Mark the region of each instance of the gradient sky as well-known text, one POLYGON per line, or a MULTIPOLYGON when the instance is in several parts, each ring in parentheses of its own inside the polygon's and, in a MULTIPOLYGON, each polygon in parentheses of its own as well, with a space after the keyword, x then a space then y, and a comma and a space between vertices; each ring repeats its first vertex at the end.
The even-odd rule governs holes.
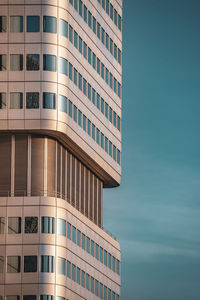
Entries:
POLYGON ((104 226, 116 235, 121 245, 122 257, 122 295, 121 300, 200 300, 200 294, 200 0, 124 0, 123 29, 123 133, 122 182, 119 188, 104 191, 104 226))

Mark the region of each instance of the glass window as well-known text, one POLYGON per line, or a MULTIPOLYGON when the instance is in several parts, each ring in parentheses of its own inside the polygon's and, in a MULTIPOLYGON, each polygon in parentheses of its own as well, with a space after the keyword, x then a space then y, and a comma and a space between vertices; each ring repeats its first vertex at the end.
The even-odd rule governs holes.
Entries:
POLYGON ((116 128, 116 121, 117 115, 116 117, 116 112, 113 111, 113 124, 116 128))
POLYGON ((0 71, 5 71, 7 68, 7 56, 5 54, 1 54, 0 57, 0 71))
POLYGON ((8 234, 20 234, 21 232, 21 217, 8 217, 8 234))
POLYGON ((97 244, 95 244, 95 258, 99 260, 99 245, 97 244))
POLYGON ((67 98, 65 96, 59 95, 59 104, 58 102, 59 107, 59 111, 67 113, 67 98))
POLYGON ((76 267, 73 263, 72 266, 72 276, 71 277, 73 281, 76 281, 75 277, 76 271, 76 267))
POLYGON ((108 287, 108 300, 111 300, 111 291, 108 287))
POLYGON ((119 300, 119 296, 120 295, 116 294, 116 300, 119 300))
POLYGON ((72 79, 72 75, 73 67, 71 63, 69 63, 69 77, 71 81, 72 79))
POLYGON ((23 16, 11 16, 10 19, 10 32, 14 32, 16 33, 23 32, 23 16))
POLYGON ((73 119, 76 123, 77 121, 77 108, 74 104, 73 106, 73 119))
POLYGON ((77 269, 76 276, 76 281, 79 285, 80 283, 80 268, 79 267, 75 268, 77 269))
POLYGON ((85 287, 85 272, 83 271, 81 271, 81 286, 84 287, 85 287))
POLYGON ((95 106, 96 102, 96 93, 95 89, 92 89, 92 102, 95 106))
POLYGON ((101 27, 99 23, 97 21, 97 36, 100 40, 101 36, 100 38, 101 27))
POLYGON ((7 17, 5 16, 0 16, 0 32, 6 32, 7 30, 7 17))
POLYGON ((66 20, 60 19, 59 24, 59 29, 60 35, 64 36, 64 37, 68 38, 68 22, 64 21, 66 20))
POLYGON ((40 55, 38 54, 27 54, 26 59, 26 67, 27 71, 36 71, 40 69, 40 55))
POLYGON ((66 236, 66 221, 63 219, 58 218, 57 221, 57 231, 58 235, 61 235, 66 236))
POLYGON ((90 277, 90 289, 91 293, 94 293, 94 278, 92 277, 90 277))
POLYGON ((0 273, 3 273, 4 271, 4 257, 2 256, 0 256, 0 273))
POLYGON ((110 37, 110 52, 113 56, 113 41, 110 37))
POLYGON ((107 266, 107 252, 108 251, 104 250, 104 265, 107 266))
POLYGON ((99 138, 100 132, 98 128, 96 128, 96 141, 98 145, 99 143, 99 138))
POLYGON ((110 74, 110 87, 112 90, 113 86, 113 76, 111 72, 110 74))
POLYGON ((77 0, 74 0, 74 7, 77 11, 78 9, 78 5, 77 0))
POLYGON ((77 232, 77 244, 79 247, 81 242, 80 239, 81 233, 78 229, 77 232))
POLYGON ((57 33, 57 21, 56 17, 48 16, 44 16, 43 19, 43 32, 52 33, 57 33))
POLYGON ((105 152, 109 153, 108 152, 108 139, 109 138, 105 137, 105 152))
POLYGON ((87 58, 87 45, 84 41, 83 46, 83 55, 86 60, 87 58))
POLYGON ((100 73, 100 61, 98 57, 97 59, 97 71, 99 75, 100 73))
POLYGON ((82 233, 82 243, 81 241, 82 249, 86 250, 85 249, 85 234, 82 233))
POLYGON ((110 2, 110 17, 113 21, 113 6, 110 2))
POLYGON ((85 78, 83 78, 83 91, 84 95, 87 95, 87 82, 85 78))
POLYGON ((69 113, 69 116, 72 117, 72 103, 69 99, 68 103, 69 105, 69 111, 68 109, 69 113))
POLYGON ((117 47, 115 43, 114 46, 114 58, 117 59, 117 47))
POLYGON ((116 261, 116 273, 119 274, 120 274, 120 263, 118 259, 116 261))
POLYGON ((112 290, 112 300, 115 300, 115 294, 112 290))
POLYGON ((99 110, 100 108, 100 96, 97 92, 96 103, 96 105, 99 110))
POLYGON ((71 225, 68 221, 67 226, 67 238, 70 239, 71 239, 71 225))
POLYGON ((79 51, 82 55, 82 39, 79 35, 79 51))
POLYGON ((70 278, 71 278, 71 262, 69 261, 67 261, 67 277, 70 278))
POLYGON ((41 217, 41 233, 43 233, 54 234, 55 232, 55 224, 54 226, 55 221, 54 217, 41 217))
POLYGON ((91 23, 92 18, 92 15, 90 11, 88 9, 88 25, 91 29, 92 27, 92 23, 91 25, 92 21, 91 23))
POLYGON ((104 115, 104 103, 105 103, 103 98, 101 98, 101 111, 104 115))
POLYGON ((121 17, 118 13, 118 27, 121 32, 121 26, 122 24, 121 17))
POLYGON ((22 109, 23 107, 23 93, 11 93, 10 96, 10 108, 13 109, 22 109))
POLYGON ((37 272, 37 256, 24 256, 24 272, 37 272))
POLYGON ((120 152, 117 148, 117 162, 120 166, 120 152))
POLYGON ((101 29, 101 40, 104 45, 105 42, 105 31, 102 27, 101 29))
POLYGON ((95 139, 95 126, 96 125, 92 124, 92 137, 94 141, 95 139))
POLYGON ((94 256, 94 242, 95 241, 91 240, 91 255, 94 256))
POLYGON ((87 88, 88 94, 88 99, 91 100, 91 86, 88 82, 88 90, 87 88))
POLYGON ((91 122, 88 118, 87 127, 87 131, 88 135, 91 135, 91 122))
POLYGON ((121 66, 121 52, 119 48, 118 51, 118 62, 121 66))
POLYGON ((65 300, 65 298, 63 297, 58 296, 57 295, 56 300, 65 300))
POLYGON ((26 21, 27 20, 26 24, 27 28, 27 32, 40 32, 40 16, 27 16, 27 17, 26 21))
POLYGON ((43 95, 43 108, 48 109, 56 109, 56 95, 53 93, 44 92, 43 95))
POLYGON ((117 27, 117 12, 115 8, 114 10, 114 22, 117 27))
POLYGON ((109 120, 112 124, 112 121, 113 111, 111 107, 109 107, 109 120))
POLYGON ((104 299, 106 300, 107 298, 107 288, 108 287, 104 286, 104 299))
MULTIPOLYGON (((20 296, 16 296, 15 295, 11 296, 6 296, 6 300, 20 300, 20 296)), ((3 300, 3 297, 2 298, 3 300)))
POLYGON ((107 68, 105 70, 105 80, 108 85, 108 81, 109 79, 108 80, 109 76, 109 72, 107 68))
POLYGON ((36 300, 36 296, 34 295, 23 295, 23 300, 36 300))
POLYGON ((77 71, 74 67, 74 73, 73 80, 75 85, 77 85, 77 71))
POLYGON ((82 76, 79 72, 78 79, 78 86, 81 91, 82 89, 82 76))
POLYGON ((38 217, 25 217, 25 228, 24 232, 29 234, 33 233, 37 233, 38 231, 38 217))
POLYGON ((39 107, 39 93, 37 92, 32 92, 34 93, 28 92, 30 93, 26 93, 26 108, 29 109, 38 109, 39 107))
POLYGON ((112 158, 112 143, 113 142, 109 141, 109 154, 112 158))
POLYGON ((107 119, 108 117, 108 105, 105 101, 105 115, 107 119))
POLYGON ((90 252, 90 239, 88 236, 86 239, 86 250, 89 254, 90 252))
POLYGON ((106 34, 106 47, 109 51, 109 37, 107 33, 106 34))
POLYGON ((113 145, 113 160, 117 161, 116 160, 116 146, 113 145))
POLYGON ((78 35, 76 31, 74 31, 74 45, 77 49, 78 47, 78 35))
POLYGON ((79 109, 78 111, 78 124, 81 128, 82 126, 82 113, 79 109))
POLYGON ((20 271, 21 257, 19 256, 8 256, 7 259, 7 273, 19 273, 20 271))
POLYGON ((99 283, 95 278, 95 295, 98 296, 99 296, 99 283))
POLYGON ((5 218, 4 217, 0 217, 0 234, 4 234, 5 222, 5 218))
POLYGON ((84 4, 84 20, 87 24, 87 8, 84 4))
POLYGON ((119 82, 118 83, 118 92, 117 93, 119 98, 121 98, 121 86, 119 82))
POLYGON ((114 256, 112 256, 112 269, 114 273, 115 271, 115 264, 116 260, 114 256))
POLYGON ((91 50, 88 46, 88 61, 90 65, 91 63, 91 50))
POLYGON ((111 268, 111 255, 112 254, 108 253, 108 267, 111 268))
POLYGON ((0 109, 6 109, 6 93, 0 93, 0 109))
POLYGON ((101 63, 101 76, 103 80, 104 78, 105 67, 103 63, 101 63))
POLYGON ((93 52, 92 59, 92 65, 95 70, 96 68, 96 56, 93 52))
POLYGON ((116 94, 117 90, 117 81, 115 77, 114 78, 114 91, 116 94))
POLYGON ((54 257, 52 256, 42 255, 41 258, 41 270, 39 271, 44 272, 53 273, 54 271, 54 257))
POLYGON ((56 72, 56 56, 47 54, 44 54, 43 57, 43 70, 48 71, 52 71, 56 72))
POLYGON ((67 68, 68 64, 68 61, 64 58, 60 57, 59 60, 59 72, 63 74, 68 75, 67 69, 69 68, 67 68))
POLYGON ((75 244, 76 242, 76 229, 73 225, 72 227, 72 240, 75 244))
POLYGON ((99 250, 100 256, 100 262, 103 263, 103 249, 104 248, 100 247, 100 252, 99 250))
POLYGON ((40 300, 53 300, 53 296, 51 295, 40 295, 40 300))
POLYGON ((86 273, 86 289, 89 290, 89 276, 90 278, 89 274, 86 273))
POLYGON ((64 258, 60 257, 58 257, 57 260, 57 270, 58 274, 65 275, 65 270, 66 260, 64 258))
POLYGON ((94 33, 96 34, 96 19, 93 15, 93 24, 92 28, 94 33))
POLYGON ((106 12, 109 16, 109 0, 106 0, 106 12))
POLYGON ((19 54, 11 54, 10 57, 10 70, 13 71, 22 71, 23 69, 23 55, 19 54))
POLYGON ((69 25, 69 39, 72 44, 73 42, 73 29, 71 25, 69 25))
POLYGON ((102 6, 105 10, 105 0, 102 0, 102 6))
POLYGON ((83 2, 80 0, 79 1, 79 14, 82 18, 82 12, 83 2))

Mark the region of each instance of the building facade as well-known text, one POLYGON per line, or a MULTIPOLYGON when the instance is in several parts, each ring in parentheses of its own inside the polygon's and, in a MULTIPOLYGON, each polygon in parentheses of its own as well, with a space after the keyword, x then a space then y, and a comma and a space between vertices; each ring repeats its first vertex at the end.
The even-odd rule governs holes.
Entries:
POLYGON ((116 300, 120 299, 120 246, 113 236, 103 229, 102 202, 104 188, 119 187, 121 174, 121 142, 122 22, 122 0, 0 0, 0 300, 56 300, 93 299, 116 300))

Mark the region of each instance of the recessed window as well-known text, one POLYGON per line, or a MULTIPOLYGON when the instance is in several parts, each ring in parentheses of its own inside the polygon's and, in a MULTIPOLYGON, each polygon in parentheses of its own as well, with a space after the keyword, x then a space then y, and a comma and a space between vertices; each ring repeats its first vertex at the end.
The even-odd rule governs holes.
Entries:
POLYGON ((33 233, 37 233, 38 231, 38 217, 25 217, 25 233, 31 234, 33 233))
POLYGON ((112 143, 113 142, 109 141, 109 154, 112 158, 112 143))
POLYGON ((57 270, 58 274, 65 275, 66 271, 65 270, 66 260, 64 258, 58 257, 57 260, 57 270))
POLYGON ((4 271, 4 257, 2 256, 0 256, 0 273, 3 273, 4 271))
POLYGON ((20 234, 21 232, 21 217, 8 217, 8 234, 20 234))
POLYGON ((107 299, 107 288, 108 287, 104 286, 104 299, 107 299))
POLYGON ((38 109, 39 107, 39 93, 37 92, 30 92, 26 93, 26 108, 29 109, 38 109))
POLYGON ((59 107, 59 111, 67 113, 67 98, 65 96, 59 95, 59 104, 58 102, 59 107))
POLYGON ((54 271, 54 257, 52 256, 42 255, 41 258, 41 270, 39 271, 44 272, 53 273, 54 271))
POLYGON ((27 32, 40 32, 40 16, 27 16, 27 32))
POLYGON ((90 252, 90 239, 88 236, 86 239, 86 250, 89 254, 90 252))
POLYGON ((57 56, 53 55, 44 54, 43 57, 43 70, 48 71, 52 71, 56 72, 56 57, 57 56))
POLYGON ((81 286, 84 287, 85 287, 85 273, 82 269, 81 274, 81 286))
POLYGON ((71 278, 71 262, 67 261, 67 277, 70 278, 71 278))
POLYGON ((20 267, 21 257, 19 256, 8 256, 7 259, 7 273, 19 273, 20 271, 20 267))
POLYGON ((2 33, 7 31, 7 17, 5 16, 0 16, 0 32, 2 32, 2 33))
POLYGON ((41 220, 41 233, 45 233, 54 234, 55 232, 55 227, 54 222, 55 224, 55 219, 52 217, 42 217, 41 220))
POLYGON ((82 233, 82 243, 81 241, 82 249, 86 250, 85 249, 85 234, 82 233))
POLYGON ((4 217, 0 217, 0 234, 4 234, 5 222, 5 218, 4 217))
MULTIPOLYGON (((95 278, 95 295, 98 296, 99 294, 99 283, 95 278)), ((114 300, 115 300, 115 299, 114 298, 114 300)))
POLYGON ((63 219, 58 218, 57 221, 57 233, 60 235, 66 236, 66 221, 63 219))
POLYGON ((50 33, 57 33, 57 19, 55 17, 49 16, 44 16, 43 19, 43 32, 50 33))
POLYGON ((11 16, 10 19, 10 32, 14 32, 16 33, 23 32, 23 16, 11 16))
POLYGON ((90 278, 89 274, 86 273, 86 289, 89 290, 89 278, 90 278))
POLYGON ((83 115, 83 130, 86 131, 86 121, 87 119, 85 115, 83 115))
POLYGON ((107 266, 107 252, 108 251, 104 250, 104 265, 107 266))
POLYGON ((53 300, 53 296, 51 295, 40 295, 40 300, 53 300))
POLYGON ((73 42, 73 27, 72 29, 71 25, 69 25, 69 39, 72 44, 73 42))
POLYGON ((78 111, 78 124, 81 128, 82 124, 82 113, 79 109, 78 111))
POLYGON ((92 15, 90 11, 88 11, 88 25, 91 29, 92 27, 92 15))
POLYGON ((59 25, 59 29, 60 35, 61 35, 67 38, 68 36, 68 22, 64 21, 66 20, 60 19, 59 25))
POLYGON ((100 40, 100 31, 101 27, 99 23, 97 21, 97 36, 100 40))
POLYGON ((108 299, 111 299, 111 289, 108 288, 108 299))
POLYGON ((84 4, 84 20, 87 24, 87 8, 84 4))
POLYGON ((6 109, 6 93, 0 93, 0 109, 6 109))
POLYGON ((80 241, 81 237, 81 233, 78 229, 77 232, 77 245, 80 246, 81 246, 81 239, 80 241))
POLYGON ((1 54, 0 57, 0 71, 5 71, 7 68, 7 56, 5 54, 1 54))
POLYGON ((24 272, 37 272, 37 256, 24 256, 24 272))
POLYGON ((76 276, 76 281, 79 285, 80 283, 80 268, 79 267, 75 268, 77 269, 76 276))
POLYGON ((99 245, 97 244, 95 244, 95 258, 98 259, 99 259, 99 245))
POLYGON ((40 55, 38 54, 28 54, 26 57, 26 65, 27 71, 36 71, 40 69, 40 55))
POLYGON ((13 71, 22 71, 23 69, 23 55, 21 54, 11 54, 10 57, 10 70, 13 71))
POLYGON ((56 95, 53 93, 44 92, 43 95, 43 108, 48 109, 56 109, 56 95))
POLYGON ((79 51, 82 55, 82 40, 80 36, 79 37, 79 51))
POLYGON ((76 281, 75 274, 76 276, 76 267, 73 263, 72 266, 72 274, 71 279, 74 281, 76 281))
POLYGON ((10 96, 10 108, 13 109, 22 109, 23 107, 23 93, 11 93, 10 96))
POLYGON ((91 240, 91 255, 94 256, 94 242, 95 241, 91 240))
POLYGON ((77 49, 78 45, 78 35, 76 31, 74 31, 74 45, 77 49))
POLYGON ((103 249, 104 248, 100 247, 100 262, 103 263, 103 249))
POLYGON ((24 295, 23 298, 23 300, 36 300, 36 295, 24 295))
POLYGON ((111 255, 112 254, 108 253, 108 266, 111 270, 111 255))
POLYGON ((20 296, 16 296, 15 295, 11 296, 6 296, 6 300, 20 300, 20 296))
POLYGON ((65 75, 67 75, 67 71, 68 67, 67 69, 68 64, 67 60, 64 58, 60 57, 59 60, 59 72, 65 75))

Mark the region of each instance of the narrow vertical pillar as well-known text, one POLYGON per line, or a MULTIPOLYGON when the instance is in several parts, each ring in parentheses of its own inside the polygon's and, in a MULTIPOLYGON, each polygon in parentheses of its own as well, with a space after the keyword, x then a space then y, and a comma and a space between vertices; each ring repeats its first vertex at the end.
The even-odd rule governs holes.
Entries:
POLYGON ((30 196, 31 196, 31 137, 32 136, 28 135, 28 157, 27 170, 28 168, 27 173, 27 195, 30 196))
POLYGON ((44 141, 44 196, 47 196, 47 159, 48 155, 47 151, 48 151, 47 139, 45 136, 44 141))
POLYGON ((14 192, 15 186, 14 188, 15 180, 15 137, 16 136, 12 135, 11 140, 11 196, 14 196, 14 192))

